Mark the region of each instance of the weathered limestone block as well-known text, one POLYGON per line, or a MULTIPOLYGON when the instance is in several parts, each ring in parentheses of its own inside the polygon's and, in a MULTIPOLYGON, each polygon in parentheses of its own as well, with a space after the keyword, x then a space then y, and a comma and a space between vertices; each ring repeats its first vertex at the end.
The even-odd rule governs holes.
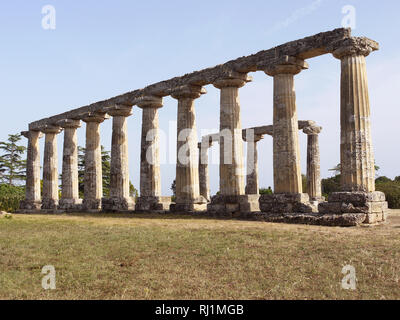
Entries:
POLYGON ((103 186, 102 183, 102 162, 100 136, 100 124, 109 117, 104 113, 94 113, 84 116, 82 120, 86 123, 86 147, 85 160, 84 189, 83 210, 91 212, 99 212, 102 207, 103 186))
POLYGON ((251 195, 216 195, 212 197, 211 202, 207 207, 207 211, 213 216, 230 217, 241 217, 242 214, 246 214, 251 212, 255 212, 259 211, 259 195, 253 194, 251 195))
POLYGON ((39 211, 41 208, 41 198, 40 175, 40 151, 39 140, 42 136, 42 133, 39 131, 25 131, 20 133, 28 139, 27 157, 26 178, 26 195, 24 200, 20 204, 20 208, 22 212, 39 211))
POLYGON ((207 199, 200 195, 199 173, 198 160, 198 144, 194 100, 207 92, 201 86, 184 86, 178 88, 172 93, 172 97, 178 100, 177 129, 177 153, 176 176, 176 204, 171 206, 171 211, 202 211, 206 210, 207 199))
POLYGON ((280 194, 265 194, 260 196, 259 200, 260 210, 267 213, 307 213, 316 212, 317 208, 312 204, 310 203, 308 194, 302 193, 282 193, 280 194))
POLYGON ((42 205, 41 209, 44 210, 54 211, 58 209, 59 195, 59 190, 58 181, 59 177, 58 168, 57 140, 57 136, 62 130, 62 128, 57 126, 48 126, 40 131, 45 133, 44 163, 43 168, 43 194, 42 205))
POLYGON ((140 212, 165 212, 169 210, 171 205, 171 197, 165 196, 140 196, 137 201, 135 211, 140 212))
POLYGON ((320 152, 319 147, 318 136, 322 129, 322 127, 314 126, 304 127, 303 132, 308 135, 307 154, 307 192, 309 196, 311 201, 324 201, 321 190, 320 162, 320 152))
POLYGON ((57 122, 57 124, 64 129, 63 161, 62 174, 62 189, 61 198, 59 202, 59 209, 67 211, 80 211, 81 207, 82 201, 79 197, 78 161, 77 129, 81 126, 80 120, 67 119, 57 122))
POLYGON ((280 61, 266 69, 265 73, 274 77, 274 101, 273 124, 273 137, 274 189, 275 193, 302 193, 302 187, 299 146, 298 137, 298 122, 294 84, 294 75, 309 67, 305 61, 292 57, 284 57, 280 61))
POLYGON ((383 192, 376 191, 374 192, 368 192, 356 191, 354 192, 337 192, 329 195, 329 202, 324 202, 319 204, 319 212, 327 214, 345 214, 349 213, 356 214, 366 214, 364 223, 373 223, 385 221, 387 216, 388 206, 383 192))
POLYGON ((129 173, 129 161, 128 142, 127 119, 132 113, 132 106, 115 105, 117 106, 110 107, 107 111, 108 114, 113 117, 112 145, 111 156, 110 185, 110 198, 108 199, 102 198, 102 207, 103 211, 115 212, 130 211, 134 210, 135 206, 135 200, 130 195, 129 186, 130 182, 129 173))

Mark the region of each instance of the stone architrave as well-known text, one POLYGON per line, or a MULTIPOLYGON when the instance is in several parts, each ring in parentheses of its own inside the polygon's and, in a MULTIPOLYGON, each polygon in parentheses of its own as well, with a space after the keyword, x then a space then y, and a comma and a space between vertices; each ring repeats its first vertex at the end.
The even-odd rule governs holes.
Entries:
POLYGON ((171 211, 180 212, 202 211, 206 210, 207 201, 204 197, 200 195, 199 180, 198 153, 197 133, 194 101, 207 91, 200 86, 192 86, 186 85, 175 89, 172 93, 172 97, 178 100, 177 123, 177 153, 176 176, 176 203, 171 205, 171 211))
POLYGON ((321 190, 320 162, 320 154, 318 136, 322 129, 322 127, 316 126, 311 126, 309 127, 304 127, 303 131, 307 136, 307 192, 309 196, 311 201, 324 201, 321 190))
POLYGON ((109 117, 104 113, 90 113, 82 116, 82 120, 86 123, 86 138, 85 161, 84 189, 83 210, 90 212, 99 212, 102 208, 103 187, 102 166, 102 160, 100 136, 100 124, 109 117))
POLYGON ((141 145, 140 168, 140 196, 136 205, 136 211, 162 211, 169 210, 171 200, 170 197, 161 197, 161 179, 160 170, 159 147, 159 124, 158 109, 163 106, 162 98, 157 96, 145 96, 136 103, 137 106, 142 109, 142 122, 141 145))
POLYGON ((112 145, 111 152, 110 188, 110 198, 102 200, 103 211, 118 211, 116 212, 133 211, 135 208, 135 202, 134 198, 130 197, 129 159, 128 144, 127 117, 132 116, 132 106, 120 105, 116 105, 106 110, 108 114, 113 117, 112 145))
POLYGON ((25 131, 20 133, 28 139, 27 157, 26 174, 26 180, 25 199, 21 201, 20 206, 20 210, 24 212, 39 211, 41 208, 42 200, 41 202, 40 169, 40 151, 39 140, 42 136, 42 133, 39 131, 34 130, 30 131, 25 131))
POLYGON ((53 212, 58 209, 59 199, 59 184, 58 161, 57 139, 57 135, 62 131, 62 128, 58 126, 51 126, 49 125, 41 130, 45 135, 44 159, 43 170, 43 193, 42 204, 41 209, 46 211, 53 212))
POLYGON ((59 209, 68 211, 81 210, 82 201, 79 197, 78 161, 78 152, 77 129, 81 127, 81 123, 80 120, 68 119, 57 122, 57 124, 64 129, 63 161, 62 172, 62 187, 61 198, 59 202, 59 209))

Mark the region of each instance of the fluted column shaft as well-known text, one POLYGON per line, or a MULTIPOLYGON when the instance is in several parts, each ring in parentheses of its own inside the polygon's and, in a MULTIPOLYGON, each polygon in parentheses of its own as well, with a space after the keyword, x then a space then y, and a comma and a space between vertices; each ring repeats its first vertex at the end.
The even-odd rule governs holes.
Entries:
POLYGON ((296 104, 296 98, 294 86, 294 75, 300 72, 306 66, 304 62, 300 60, 294 59, 281 64, 274 65, 265 72, 274 77, 273 129, 273 155, 274 177, 274 193, 302 193, 302 186, 299 145, 298 136, 298 120, 296 104))
POLYGON ((95 115, 83 118, 83 120, 86 124, 86 137, 85 160, 84 187, 83 209, 90 211, 92 210, 97 211, 101 209, 103 193, 102 168, 102 160, 100 136, 100 125, 105 119, 103 115, 98 116, 95 115))
POLYGON ((375 191, 375 164, 372 144, 370 122, 370 107, 365 56, 369 54, 370 49, 363 47, 359 48, 352 46, 338 48, 334 53, 335 57, 341 60, 341 168, 341 186, 343 191, 360 191, 371 192, 375 191))
POLYGON ((57 123, 64 128, 63 162, 62 173, 62 191, 60 203, 60 208, 64 209, 68 209, 81 202, 79 198, 79 189, 78 166, 78 153, 77 130, 80 126, 80 120, 65 119, 57 123))
POLYGON ((202 142, 198 144, 199 152, 199 185, 200 195, 204 197, 207 201, 211 201, 210 188, 209 168, 208 163, 209 165, 208 156, 208 151, 212 144, 212 142, 208 141, 202 141, 202 142))
POLYGON ((173 92, 172 97, 178 100, 177 117, 177 152, 176 175, 176 203, 188 203, 192 204, 196 202, 200 201, 199 174, 198 159, 198 150, 196 120, 194 100, 206 92, 201 87, 195 86, 184 86, 173 92))
POLYGON ((22 133, 28 140, 26 172, 26 177, 25 200, 21 202, 21 209, 34 210, 39 210, 41 207, 41 197, 40 174, 40 151, 39 140, 42 135, 40 131, 27 131, 22 133))
POLYGON ((307 127, 303 129, 303 132, 307 134, 307 192, 311 200, 320 200, 322 197, 321 187, 320 164, 319 135, 322 128, 320 127, 307 127))
POLYGON ((258 153, 257 144, 261 137, 254 137, 253 141, 247 140, 247 170, 246 181, 245 194, 254 194, 259 195, 259 186, 258 163, 258 153))
POLYGON ((232 79, 223 79, 215 82, 214 86, 220 89, 220 195, 245 195, 244 178, 243 143, 242 138, 242 132, 240 106, 239 93, 239 88, 243 86, 246 82, 247 77, 232 79))
POLYGON ((142 119, 141 149, 140 178, 140 195, 147 197, 159 197, 161 194, 161 180, 160 171, 159 148, 159 123, 158 108, 154 107, 143 108, 142 119))
POLYGON ((57 138, 57 134, 61 132, 61 128, 57 127, 49 128, 43 129, 45 136, 44 158, 43 171, 43 190, 42 209, 48 210, 52 210, 57 209, 59 200, 59 184, 58 161, 57 138))

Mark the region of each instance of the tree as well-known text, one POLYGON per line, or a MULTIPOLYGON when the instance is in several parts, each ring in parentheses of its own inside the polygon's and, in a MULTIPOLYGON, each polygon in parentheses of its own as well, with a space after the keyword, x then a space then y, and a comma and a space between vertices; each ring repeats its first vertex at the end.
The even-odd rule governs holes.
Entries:
POLYGON ((16 185, 17 181, 21 181, 26 179, 26 160, 22 160, 22 155, 25 153, 26 147, 17 144, 21 139, 21 134, 10 134, 6 142, 0 142, 0 148, 3 152, 3 154, 0 158, 0 176, 3 183, 7 183, 9 185, 16 185))

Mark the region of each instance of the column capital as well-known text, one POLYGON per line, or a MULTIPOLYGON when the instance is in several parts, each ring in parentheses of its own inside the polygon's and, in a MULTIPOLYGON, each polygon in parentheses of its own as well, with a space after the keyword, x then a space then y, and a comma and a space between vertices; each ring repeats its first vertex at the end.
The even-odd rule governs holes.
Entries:
POLYGON ((136 105, 140 108, 161 108, 163 105, 163 99, 162 97, 153 95, 148 95, 150 96, 142 96, 134 100, 134 105, 136 105))
POLYGON ((63 128, 72 128, 76 129, 80 127, 81 127, 81 122, 80 120, 68 119, 64 119, 57 122, 57 125, 63 128))
POLYGON ((101 123, 110 118, 105 112, 90 112, 83 114, 81 117, 82 121, 86 122, 86 123, 90 122, 94 122, 101 123))
POLYGON ((46 134, 58 134, 63 130, 60 126, 56 125, 51 125, 51 124, 49 125, 45 125, 44 127, 40 128, 40 131, 46 134))
POLYGON ((272 63, 264 69, 265 73, 270 76, 274 76, 280 74, 290 74, 295 75, 299 73, 303 70, 308 69, 308 63, 305 61, 296 57, 290 56, 283 56, 272 63))
POLYGON ((311 126, 303 128, 303 132, 308 135, 317 135, 321 132, 322 128, 323 127, 317 126, 311 126))
POLYGON ((38 137, 39 139, 43 137, 43 133, 41 131, 37 130, 30 130, 28 131, 24 131, 20 132, 21 136, 23 136, 28 139, 32 138, 31 137, 32 132, 33 133, 38 134, 38 137))
POLYGON ((331 46, 326 49, 332 53, 335 58, 340 59, 347 56, 358 55, 367 56, 374 51, 379 50, 379 43, 373 40, 363 37, 351 37, 334 42, 331 46))
POLYGON ((214 87, 218 88, 219 89, 226 87, 234 87, 239 88, 244 86, 247 82, 251 82, 252 81, 252 77, 247 75, 247 73, 243 73, 235 72, 232 71, 227 75, 216 79, 213 83, 214 87))
POLYGON ((106 108, 105 111, 107 111, 107 114, 113 117, 118 116, 127 117, 132 115, 132 106, 126 105, 117 104, 106 108))
POLYGON ((201 86, 193 85, 183 85, 172 89, 171 93, 171 97, 176 99, 187 98, 195 99, 199 98, 202 94, 206 94, 207 93, 206 89, 201 86))

